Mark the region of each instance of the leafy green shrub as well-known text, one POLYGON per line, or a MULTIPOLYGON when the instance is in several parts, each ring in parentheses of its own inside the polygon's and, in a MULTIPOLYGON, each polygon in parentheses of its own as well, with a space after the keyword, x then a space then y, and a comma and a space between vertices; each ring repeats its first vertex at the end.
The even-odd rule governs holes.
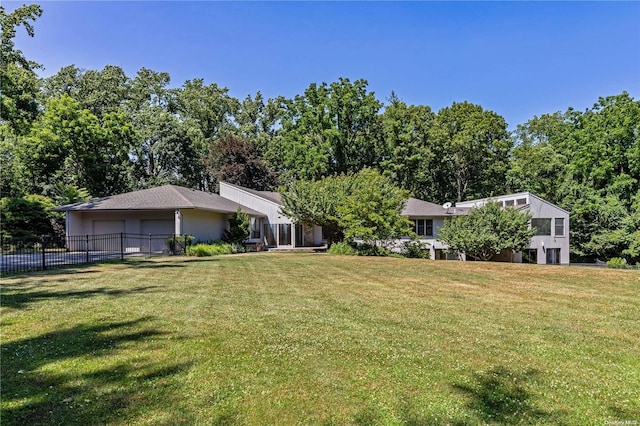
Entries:
POLYGON ((235 254, 238 253, 243 253, 247 252, 246 248, 243 244, 237 243, 233 243, 232 245, 231 243, 233 253, 235 254))
POLYGON ((331 254, 349 255, 370 256, 388 256, 392 254, 387 248, 365 243, 360 244, 341 242, 332 244, 328 251, 331 254))
POLYGON ((212 256, 222 255, 227 254, 233 254, 238 252, 233 245, 227 243, 223 243, 219 243, 207 244, 198 244, 191 246, 187 247, 186 252, 187 256, 205 257, 212 256))
POLYGON ((165 242, 169 251, 174 254, 179 254, 184 250, 185 254, 188 248, 193 244, 194 238, 192 235, 176 235, 165 238, 165 242))
POLYGON ((229 229, 224 232, 223 241, 230 244, 242 244, 250 235, 250 219, 249 215, 241 211, 239 206, 237 210, 229 219, 229 229))
POLYGON ((385 247, 379 246, 373 244, 365 243, 360 243, 355 248, 357 251, 358 255, 363 256, 378 256, 385 257, 390 255, 391 251, 385 247))
POLYGON ((54 233, 53 223, 62 217, 59 213, 50 211, 54 207, 54 203, 48 198, 41 195, 31 194, 20 198, 3 197, 0 201, 0 221, 3 225, 1 230, 3 238, 40 238, 42 235, 54 233))
POLYGON ((626 259, 615 257, 617 258, 613 258, 608 261, 607 262, 607 267, 612 268, 618 268, 622 269, 627 268, 627 263, 626 259))
POLYGON ((429 244, 425 243, 415 240, 403 242, 403 248, 401 253, 404 257, 411 258, 430 259, 429 244))
POLYGON ((345 242, 333 243, 327 252, 331 254, 344 255, 358 255, 358 251, 351 245, 345 242))

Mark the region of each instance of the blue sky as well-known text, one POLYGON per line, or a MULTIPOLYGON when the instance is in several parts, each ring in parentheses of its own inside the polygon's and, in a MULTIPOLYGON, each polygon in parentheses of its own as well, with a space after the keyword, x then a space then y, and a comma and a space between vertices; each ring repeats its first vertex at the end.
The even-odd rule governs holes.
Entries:
MULTIPOLYGON (((62 66, 72 64, 85 69, 100 69, 109 64, 120 65, 131 78, 142 67, 170 73, 173 87, 182 85, 186 79, 198 78, 229 88, 231 95, 241 98, 259 91, 267 97, 300 95, 311 82, 334 82, 340 77, 369 80, 369 89, 385 102, 392 90, 408 104, 430 105, 434 111, 465 99, 505 116, 510 128, 535 116, 573 107, 581 111, 590 107, 601 97, 628 91, 635 99, 640 99, 640 2, 257 2, 42 1, 43 16, 37 20, 33 40, 20 31, 15 43, 27 57, 44 65, 42 76, 54 75, 62 66)), ((7 11, 24 3, 2 0, 7 11)))

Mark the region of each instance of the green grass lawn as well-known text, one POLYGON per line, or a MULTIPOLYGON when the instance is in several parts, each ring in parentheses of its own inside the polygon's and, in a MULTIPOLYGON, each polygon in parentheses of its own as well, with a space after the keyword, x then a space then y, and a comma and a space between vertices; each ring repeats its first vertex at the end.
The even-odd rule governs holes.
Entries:
POLYGON ((640 273, 635 271, 491 263, 455 262, 301 254, 260 253, 203 259, 167 258, 2 278, 1 302, 1 425, 192 424, 545 424, 603 425, 612 421, 640 421, 640 273))

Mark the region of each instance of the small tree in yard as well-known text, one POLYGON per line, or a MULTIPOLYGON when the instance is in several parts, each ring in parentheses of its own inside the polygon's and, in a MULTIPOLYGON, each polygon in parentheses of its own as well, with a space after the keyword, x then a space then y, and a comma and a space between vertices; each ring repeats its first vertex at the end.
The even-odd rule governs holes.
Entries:
POLYGON ((444 226, 439 229, 439 240, 447 244, 451 250, 463 252, 468 256, 478 260, 487 261, 504 250, 510 250, 515 253, 523 250, 529 246, 532 237, 536 229, 529 229, 529 222, 532 215, 528 212, 521 212, 512 208, 502 209, 498 203, 488 203, 484 206, 471 211, 469 215, 445 220, 444 226))
POLYGON ((351 241, 360 237, 364 242, 376 247, 382 242, 386 242, 403 236, 412 234, 411 229, 411 223, 407 217, 401 214, 404 205, 409 196, 408 192, 393 185, 389 178, 372 169, 364 169, 357 174, 353 176, 353 184, 351 193, 345 196, 337 207, 338 224, 343 227, 345 239, 351 241))
POLYGON ((326 177, 318 181, 296 180, 286 190, 281 193, 283 201, 282 213, 300 223, 321 225, 328 236, 328 245, 343 239, 343 230, 337 222, 337 207, 342 201, 346 194, 350 192, 351 176, 341 175, 326 177))
POLYGON ((223 241, 224 241, 230 244, 241 244, 250 236, 250 219, 248 214, 243 212, 238 208, 237 210, 229 220, 229 229, 224 231, 223 241))
POLYGON ((351 241, 358 238, 375 247, 380 242, 412 234, 410 221, 400 214, 409 193, 394 186, 387 177, 372 169, 364 169, 357 174, 326 177, 318 181, 294 181, 286 191, 282 192, 283 204, 282 213, 292 218, 297 222, 321 225, 329 232, 329 243, 345 240, 351 241))

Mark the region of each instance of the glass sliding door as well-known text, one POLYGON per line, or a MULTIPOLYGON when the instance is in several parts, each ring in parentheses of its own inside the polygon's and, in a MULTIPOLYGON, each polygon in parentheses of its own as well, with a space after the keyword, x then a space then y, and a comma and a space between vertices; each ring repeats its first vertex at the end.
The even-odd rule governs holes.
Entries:
POLYGON ((273 247, 277 245, 276 236, 276 234, 277 230, 276 225, 272 224, 264 223, 263 227, 265 240, 266 240, 266 244, 269 246, 273 246, 273 247))
POLYGON ((558 248, 547 248, 546 251, 546 263, 549 264, 560 264, 560 249, 558 248))
POLYGON ((522 253, 522 262, 525 263, 534 263, 534 264, 538 263, 538 260, 537 249, 525 249, 522 253))
POLYGON ((296 224, 295 227, 295 245, 296 247, 300 247, 304 246, 304 234, 303 225, 301 224, 296 224))
POLYGON ((278 245, 291 245, 291 224, 279 224, 278 227, 278 245))

